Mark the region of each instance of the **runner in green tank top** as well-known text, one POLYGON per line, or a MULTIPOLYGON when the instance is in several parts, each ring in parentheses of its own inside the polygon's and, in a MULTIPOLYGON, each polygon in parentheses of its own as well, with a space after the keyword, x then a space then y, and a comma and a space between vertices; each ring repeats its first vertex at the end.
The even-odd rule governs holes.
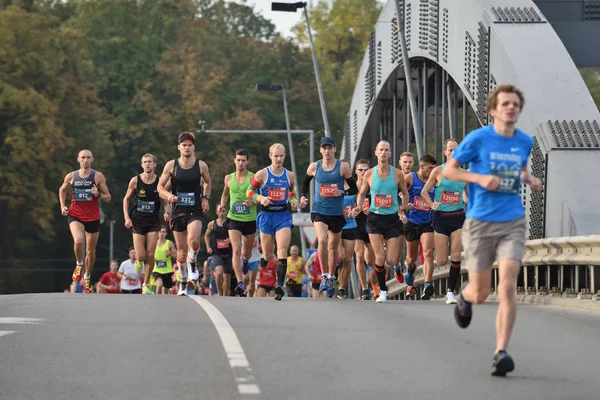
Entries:
POLYGON ((173 285, 172 277, 174 270, 173 271, 172 257, 176 256, 177 252, 174 243, 167 239, 167 228, 163 225, 159 232, 157 246, 154 253, 154 257, 155 263, 152 274, 156 283, 156 294, 168 294, 169 289, 171 289, 173 285))
MULTIPOLYGON (((433 170, 422 191, 421 196, 435 212, 433 222, 436 260, 439 266, 445 266, 448 262, 448 250, 449 240, 451 241, 450 264, 446 304, 455 304, 454 292, 460 276, 462 244, 461 238, 462 228, 465 218, 464 204, 467 200, 464 182, 453 181, 443 178, 442 172, 447 164, 443 164, 433 170), (435 198, 433 201, 428 193, 435 185, 435 198)), ((455 139, 451 138, 446 140, 444 150, 447 161, 452 159, 452 155, 459 142, 455 139)))
POLYGON ((230 206, 227 216, 226 226, 232 248, 232 266, 238 282, 235 292, 236 296, 247 297, 244 283, 256 278, 256 271, 252 271, 248 274, 250 266, 248 261, 251 256, 256 230, 256 220, 257 212, 255 202, 247 197, 246 192, 254 174, 247 169, 249 155, 246 149, 240 149, 235 152, 234 163, 237 167, 235 172, 225 176, 223 192, 221 198, 221 205, 227 209, 229 199, 230 206), (242 253, 242 243, 244 244, 242 253))

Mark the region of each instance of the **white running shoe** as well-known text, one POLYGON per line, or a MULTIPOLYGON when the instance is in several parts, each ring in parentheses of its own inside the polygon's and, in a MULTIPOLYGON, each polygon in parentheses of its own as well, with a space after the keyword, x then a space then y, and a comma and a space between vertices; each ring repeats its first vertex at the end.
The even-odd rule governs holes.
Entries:
POLYGON ((447 300, 446 299, 446 304, 456 304, 457 302, 457 300, 456 300, 453 292, 452 291, 448 291, 446 296, 447 300))
POLYGON ((192 262, 192 260, 188 260, 187 265, 188 276, 190 281, 195 281, 199 279, 200 275, 197 267, 197 263, 196 261, 192 262))
POLYGON ((180 287, 177 294, 179 296, 187 296, 187 282, 181 282, 180 285, 180 287))
POLYGON ((380 294, 378 298, 377 297, 376 302, 380 303, 387 302, 387 291, 380 290, 380 294))

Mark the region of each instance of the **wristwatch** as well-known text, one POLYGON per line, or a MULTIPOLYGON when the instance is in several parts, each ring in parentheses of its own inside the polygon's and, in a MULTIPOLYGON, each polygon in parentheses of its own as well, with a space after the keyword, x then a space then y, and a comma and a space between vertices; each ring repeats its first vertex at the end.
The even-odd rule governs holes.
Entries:
POLYGON ((209 200, 209 196, 203 195, 202 194, 202 198, 209 200))

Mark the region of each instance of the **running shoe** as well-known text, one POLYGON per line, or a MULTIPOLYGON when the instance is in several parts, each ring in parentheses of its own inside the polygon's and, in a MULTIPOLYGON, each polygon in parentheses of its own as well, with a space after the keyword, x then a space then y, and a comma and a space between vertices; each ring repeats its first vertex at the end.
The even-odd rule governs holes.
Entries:
POLYGON ((409 296, 415 296, 417 293, 416 288, 412 285, 408 285, 406 291, 406 295, 409 296))
POLYGON ((319 287, 319 292, 321 292, 326 291, 327 287, 327 282, 328 278, 325 276, 323 276, 319 287))
POLYGON ((84 284, 83 293, 93 293, 91 284, 91 280, 89 279, 84 279, 84 284))
POLYGON ((425 285, 423 292, 421 296, 421 300, 430 300, 433 295, 435 290, 433 285, 429 282, 428 281, 425 285))
POLYGON ((148 285, 144 284, 142 287, 142 294, 149 295, 154 294, 148 285))
POLYGON ((80 282, 83 276, 82 272, 83 266, 78 264, 77 264, 72 275, 72 281, 75 282, 80 282))
POLYGON ((491 375, 496 376, 506 376, 507 373, 514 370, 514 362, 510 355, 503 350, 502 350, 494 355, 493 359, 492 370, 491 375))
POLYGON ((326 286, 326 293, 327 297, 331 298, 335 295, 334 281, 332 277, 328 277, 327 279, 326 286))
POLYGON ((380 290, 380 294, 378 298, 376 300, 377 303, 380 303, 387 302, 387 291, 380 290))
POLYGON ((456 300, 453 292, 452 291, 448 291, 446 296, 447 300, 446 299, 446 304, 456 304, 457 302, 457 300, 456 300))
POLYGON ((275 300, 280 301, 281 301, 284 295, 284 291, 283 289, 279 284, 275 289, 275 300))
POLYGON ((362 292, 361 300, 370 300, 371 298, 371 293, 369 289, 363 289, 362 292))
POLYGON ((187 286, 188 282, 186 281, 184 281, 180 283, 180 287, 177 294, 179 296, 187 296, 187 286))
POLYGON ((401 268, 400 266, 396 266, 395 268, 394 266, 395 278, 400 284, 403 284, 405 280, 404 274, 402 273, 401 268))
POLYGON ((199 279, 199 272, 197 268, 197 260, 193 259, 189 259, 188 262, 188 276, 189 280, 194 281, 195 281, 199 279))
MULTIPOLYGON (((458 298, 457 303, 455 307, 454 313, 455 319, 460 328, 467 328, 471 322, 472 316, 472 304, 464 300, 461 293, 458 298)), ((464 287, 469 283, 465 282, 461 288, 461 292, 464 287)))
POLYGON ((234 291, 236 296, 241 297, 246 297, 247 295, 246 293, 244 284, 240 282, 236 287, 234 291))
POLYGON ((242 271, 244 275, 248 274, 249 270, 249 261, 247 260, 242 259, 242 271))
POLYGON ((338 293, 337 298, 340 299, 346 299, 348 298, 346 290, 343 288, 338 288, 338 293))

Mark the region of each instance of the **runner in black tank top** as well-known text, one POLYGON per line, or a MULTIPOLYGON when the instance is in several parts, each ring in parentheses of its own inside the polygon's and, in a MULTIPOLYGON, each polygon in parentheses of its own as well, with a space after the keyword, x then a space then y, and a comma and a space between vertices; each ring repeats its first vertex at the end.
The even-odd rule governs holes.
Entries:
POLYGON ((155 172, 157 164, 155 155, 145 154, 141 160, 141 165, 145 172, 134 177, 130 180, 128 189, 123 200, 123 207, 125 226, 132 231, 136 261, 135 264, 136 272, 140 273, 144 271, 144 281, 142 289, 142 294, 153 294, 149 287, 149 283, 154 265, 154 254, 161 226, 159 218, 160 206, 160 199, 157 188, 158 182, 158 177, 155 172))
POLYGON ((197 266, 197 256, 200 246, 200 238, 204 214, 209 211, 209 198, 211 191, 211 180, 208 167, 203 161, 195 159, 195 135, 190 132, 182 132, 178 138, 178 148, 180 152, 180 157, 167 163, 159 180, 158 189, 160 196, 171 204, 171 226, 173 231, 177 249, 177 263, 183 281, 177 295, 186 295, 188 275, 190 281, 196 281, 200 278, 197 266))
POLYGON ((232 264, 232 248, 227 229, 225 226, 226 221, 227 209, 223 206, 219 204, 217 207, 218 218, 208 224, 205 234, 205 242, 207 249, 207 253, 212 256, 212 259, 215 266, 215 272, 218 291, 219 295, 229 296, 231 289, 231 275, 233 271, 232 264))

